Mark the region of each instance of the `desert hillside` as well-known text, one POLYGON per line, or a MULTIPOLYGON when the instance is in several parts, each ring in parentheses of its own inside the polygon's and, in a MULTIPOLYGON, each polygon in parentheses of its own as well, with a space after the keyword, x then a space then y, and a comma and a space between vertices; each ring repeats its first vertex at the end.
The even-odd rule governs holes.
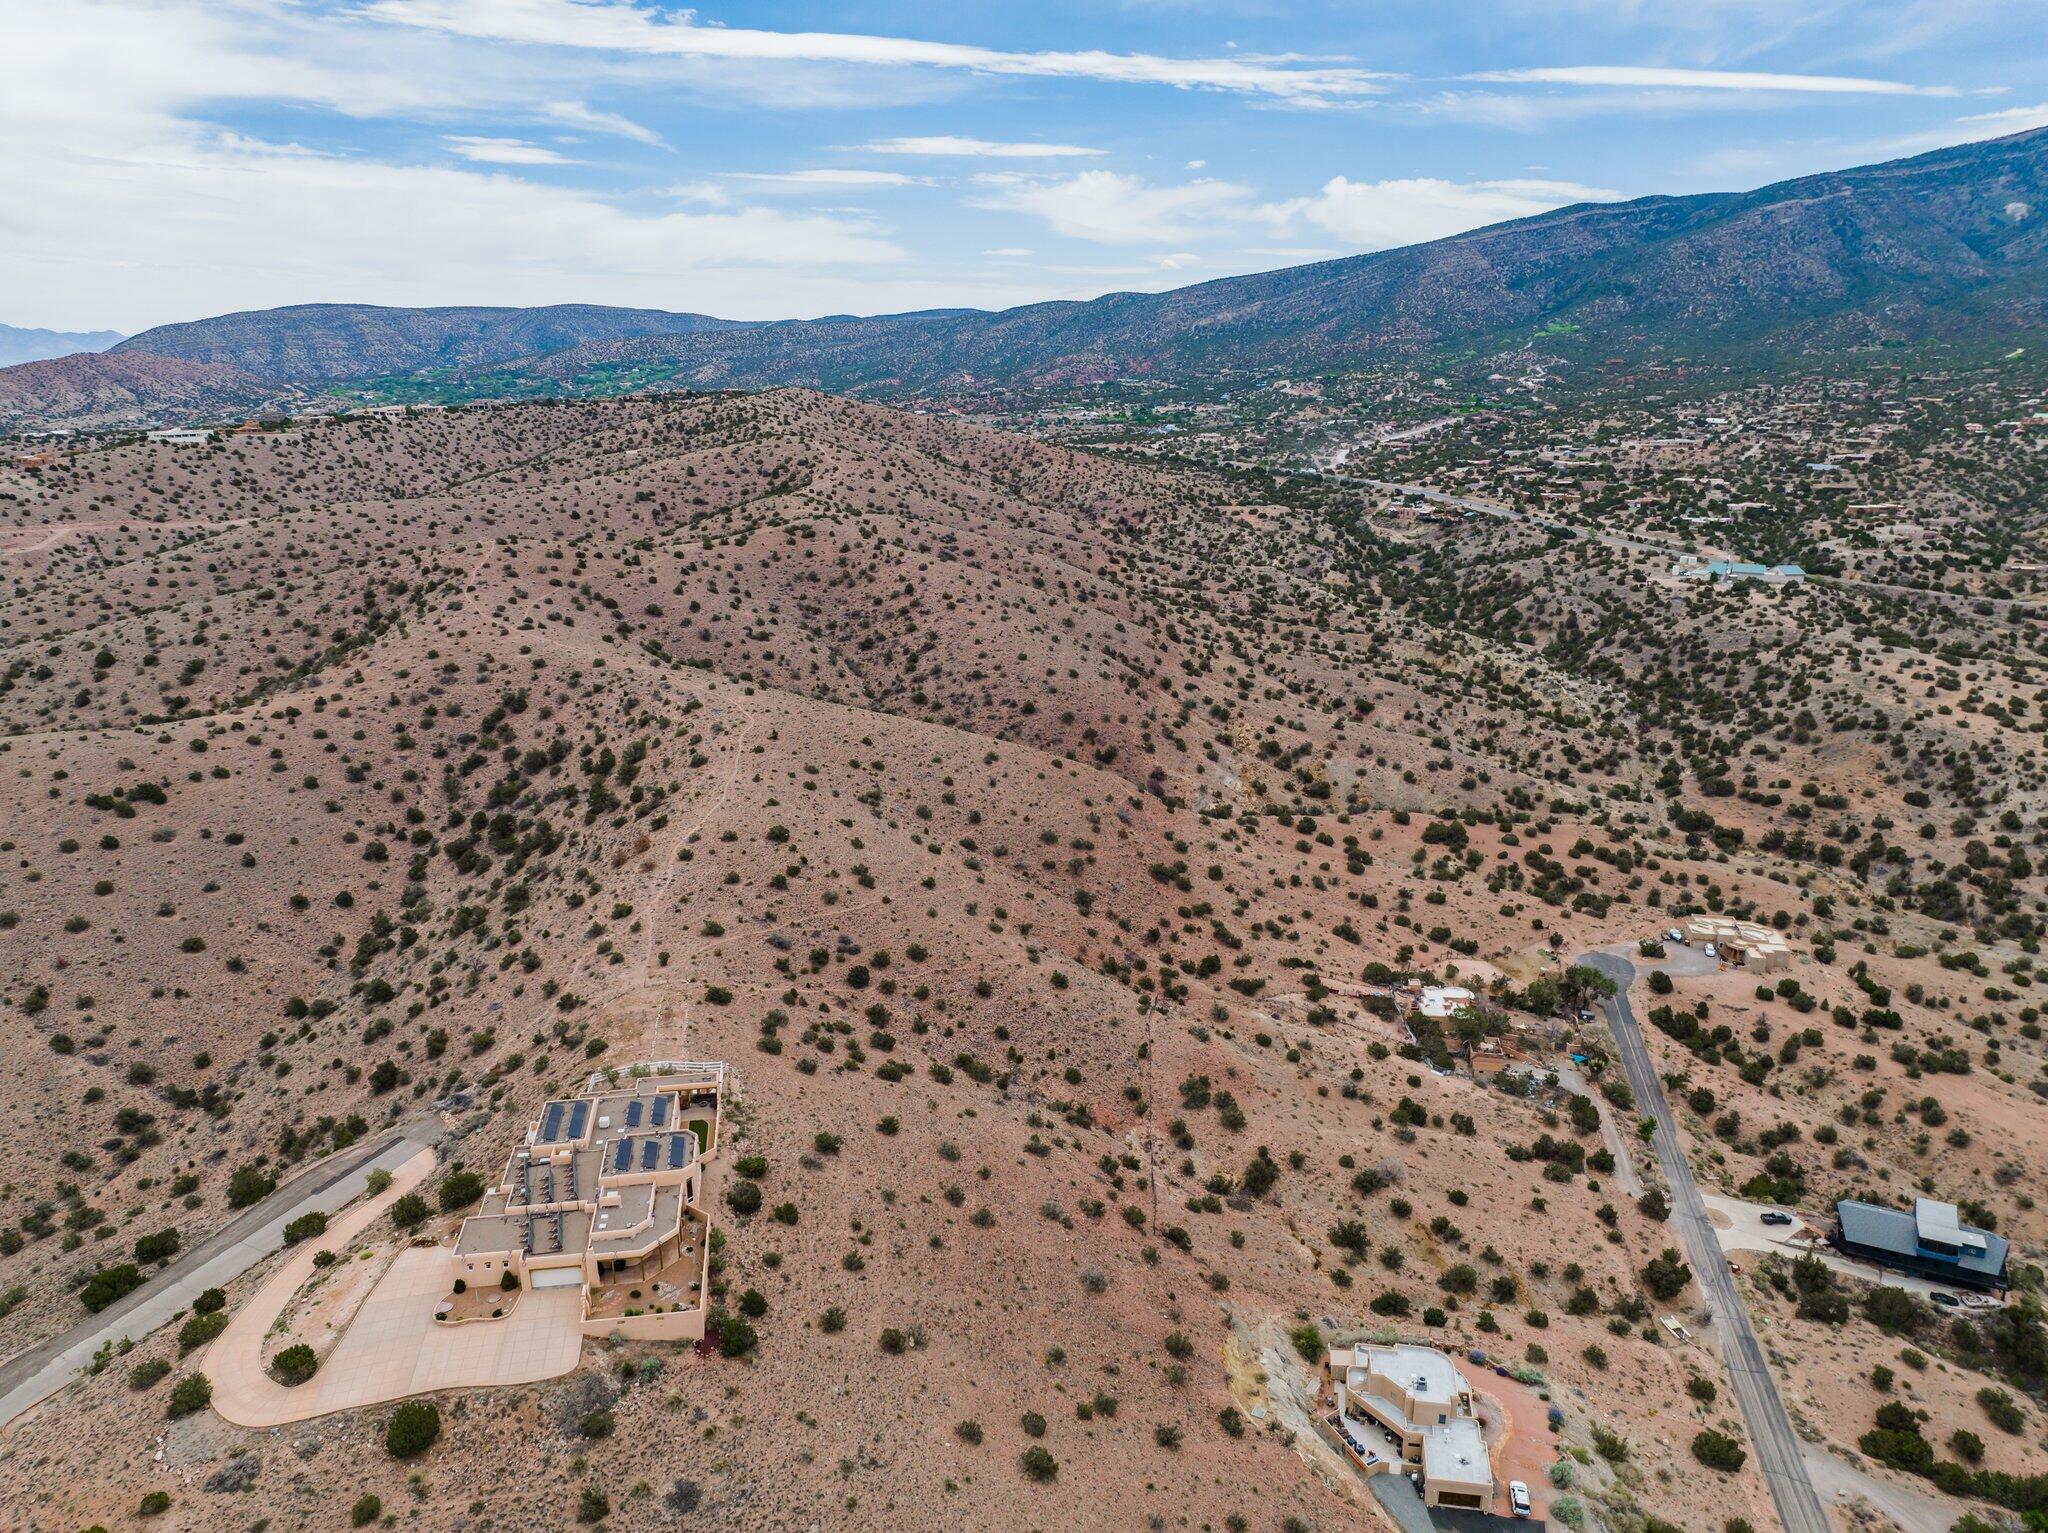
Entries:
MULTIPOLYGON (((1695 1285, 1657 1292, 1676 1233, 1576 957, 1625 952, 1703 1186, 1746 1198, 1947 1197, 2039 1259, 2048 1138, 2030 948, 2041 927, 2038 655, 1997 616, 1898 608, 1855 586, 1691 592, 1644 584, 1644 554, 1515 523, 1398 536, 1298 482, 1130 462, 799 391, 346 416, 194 446, 96 445, 0 481, 0 1102, 0 1354, 79 1322, 86 1279, 163 1230, 188 1249, 230 1219, 236 1191, 415 1117, 443 1122, 446 1167, 492 1175, 540 1102, 608 1062, 728 1060, 734 1154, 716 1168, 715 1293, 759 1331, 743 1357, 595 1340, 567 1379, 444 1400, 442 1446, 411 1466, 390 1461, 378 1411, 249 1432, 204 1411, 168 1422, 163 1397, 206 1360, 170 1328, 15 1422, 0 1450, 5 1522, 50 1533, 133 1526, 139 1497, 166 1490, 175 1528, 340 1527, 366 1490, 410 1528, 563 1526, 594 1507, 609 1527, 1349 1528, 1369 1498, 1309 1419, 1318 1338, 1387 1329, 1490 1355, 1542 1494, 1617 1529, 1774 1524, 1756 1457, 1733 1475, 1699 1461, 1696 1433, 1742 1433, 1695 1285), (1685 912, 1737 914, 1780 930, 1796 957, 1772 983, 1654 949, 1685 912), (1474 991, 1457 1027, 1408 1031, 1408 979, 1474 991), (1488 1047, 1522 1061, 1520 1088, 1473 1067, 1488 1047)), ((1901 1335, 1812 1299, 1766 1262, 1745 1288, 1815 1451, 1845 1455, 1872 1423, 1856 1379, 1900 1365, 1901 1335)), ((2027 1370, 2028 1336, 1924 1316, 1901 1384, 1945 1437, 2027 1370)), ((2034 1413, 1987 1461, 2022 1474, 2045 1467, 2034 1413)))

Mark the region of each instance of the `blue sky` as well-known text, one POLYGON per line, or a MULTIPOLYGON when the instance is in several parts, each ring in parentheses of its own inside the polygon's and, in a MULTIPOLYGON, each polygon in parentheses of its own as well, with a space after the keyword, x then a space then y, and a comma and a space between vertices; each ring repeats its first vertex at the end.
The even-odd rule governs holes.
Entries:
POLYGON ((68 328, 122 328, 291 302, 635 304, 750 318, 1027 302, 1181 283, 1426 239, 1572 201, 1733 188, 2048 123, 2048 28, 2041 0, 1325 0, 730 4, 693 10, 622 0, 0 0, 0 34, 12 39, 0 110, 0 321, 68 328))

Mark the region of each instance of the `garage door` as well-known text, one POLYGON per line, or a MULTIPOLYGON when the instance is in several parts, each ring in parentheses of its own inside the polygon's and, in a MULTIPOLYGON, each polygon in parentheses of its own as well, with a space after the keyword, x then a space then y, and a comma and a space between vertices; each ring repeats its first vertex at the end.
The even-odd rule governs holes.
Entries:
POLYGON ((582 1281, 581 1269, 577 1267, 559 1267, 561 1268, 536 1269, 531 1272, 531 1286, 536 1289, 543 1289, 574 1286, 582 1281))

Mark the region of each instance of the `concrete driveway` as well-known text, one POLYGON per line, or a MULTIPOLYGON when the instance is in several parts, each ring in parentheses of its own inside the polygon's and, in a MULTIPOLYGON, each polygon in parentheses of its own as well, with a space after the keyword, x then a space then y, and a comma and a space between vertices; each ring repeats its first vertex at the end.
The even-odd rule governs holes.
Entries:
POLYGON ((431 1151, 402 1167, 390 1188, 333 1223, 324 1237, 293 1252, 202 1354, 200 1366, 214 1384, 212 1408, 229 1422, 246 1427, 269 1427, 441 1390, 530 1383, 571 1372, 581 1355, 580 1288, 522 1292, 510 1316, 447 1327, 434 1320, 434 1310, 449 1290, 449 1256, 439 1247, 412 1247, 399 1253, 310 1381, 294 1388, 278 1384, 263 1366, 263 1342, 291 1298, 313 1276, 315 1248, 339 1249, 434 1168, 431 1151))
POLYGON ((1751 1251, 1780 1254, 1790 1260, 1810 1251, 1836 1274, 1866 1283, 1900 1288, 1924 1299, 1937 1292, 1954 1293, 1958 1290, 1916 1276, 1895 1272, 1844 1257, 1825 1243, 1825 1232, 1795 1212, 1792 1225, 1768 1225, 1761 1216, 1775 1206, 1703 1192, 1702 1201, 1708 1210, 1716 1239, 1723 1252, 1751 1251))
POLYGON ((280 1249, 284 1225, 309 1210, 333 1214, 363 1192, 370 1174, 379 1170, 395 1173, 439 1137, 438 1121, 422 1119, 357 1146, 295 1176, 262 1203, 240 1214, 218 1233, 172 1263, 133 1294, 63 1334, 33 1346, 0 1366, 0 1425, 4 1427, 76 1378, 103 1345, 140 1340, 186 1310, 201 1291, 227 1284, 280 1249))

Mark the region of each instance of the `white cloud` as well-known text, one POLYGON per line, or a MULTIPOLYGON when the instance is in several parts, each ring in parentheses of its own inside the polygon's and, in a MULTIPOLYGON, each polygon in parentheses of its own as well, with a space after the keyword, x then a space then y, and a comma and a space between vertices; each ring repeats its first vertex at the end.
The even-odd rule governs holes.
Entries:
POLYGON ((574 163, 552 149, 516 138, 455 135, 444 139, 452 153, 472 162, 502 165, 561 165, 574 163))
POLYGON ((1530 179, 1493 180, 1462 183, 1430 177, 1356 182, 1340 175, 1327 182, 1316 196, 1298 205, 1305 220, 1361 250, 1374 250, 1437 239, 1485 225, 1529 216, 1572 203, 1611 200, 1619 194, 1570 182, 1530 179))
POLYGON ((1153 186, 1127 175, 1109 171, 1085 171, 1063 179, 1041 179, 1015 175, 988 174, 977 178, 979 189, 970 206, 1022 213, 1043 219, 1057 234, 1098 243, 1177 245, 1213 237, 1222 225, 1235 225, 1257 216, 1258 204, 1248 187, 1209 178, 1172 186, 1153 186))
POLYGON ((1105 153, 1101 149, 1069 144, 1030 142, 1006 142, 954 135, 902 136, 882 139, 860 146, 868 152, 933 157, 957 157, 999 159, 1027 159, 1093 157, 1105 153))
POLYGON ((1492 71, 1470 74, 1463 78, 1479 82, 1517 84, 1549 84, 1602 88, 1826 94, 1864 94, 1906 96, 1957 96, 1956 88, 1859 77, 1638 66, 1563 66, 1492 71))
MULTIPOLYGON (((1244 185, 1212 178, 1162 186, 1110 171, 1087 171, 1063 179, 992 173, 978 177, 972 205, 1038 217, 1059 234, 1100 244, 1168 247, 1154 260, 1169 267, 1195 263, 1182 246, 1236 242, 1248 234, 1284 238, 1317 231, 1338 238, 1351 250, 1374 250, 1433 239, 1579 202, 1613 200, 1617 193, 1568 181, 1528 178, 1459 182, 1431 177, 1358 182, 1338 175, 1312 196, 1265 202, 1244 185)), ((1267 244, 1239 249, 1285 259, 1299 250, 1267 244)))
POLYGON ((871 169, 809 168, 785 172, 734 172, 726 174, 726 179, 745 183, 767 191, 808 192, 927 186, 932 184, 929 178, 871 169))
POLYGON ((617 113, 594 109, 581 101, 554 101, 542 104, 541 113, 546 119, 565 125, 626 138, 654 147, 668 147, 659 134, 617 113))
POLYGON ((1962 124, 1980 125, 1989 129, 1997 136, 2021 132, 2048 125, 2048 102, 2031 106, 2007 108, 1999 111, 1967 115, 1957 120, 1962 124))
POLYGON ((1186 58, 1096 50, 1020 52, 902 37, 828 32, 787 32, 700 24, 691 10, 658 11, 623 0, 369 0, 360 13, 375 20, 474 38, 548 47, 727 61, 953 70, 985 75, 1080 79, 1242 93, 1302 105, 1316 105, 1378 93, 1388 76, 1351 66, 1293 56, 1186 58))

